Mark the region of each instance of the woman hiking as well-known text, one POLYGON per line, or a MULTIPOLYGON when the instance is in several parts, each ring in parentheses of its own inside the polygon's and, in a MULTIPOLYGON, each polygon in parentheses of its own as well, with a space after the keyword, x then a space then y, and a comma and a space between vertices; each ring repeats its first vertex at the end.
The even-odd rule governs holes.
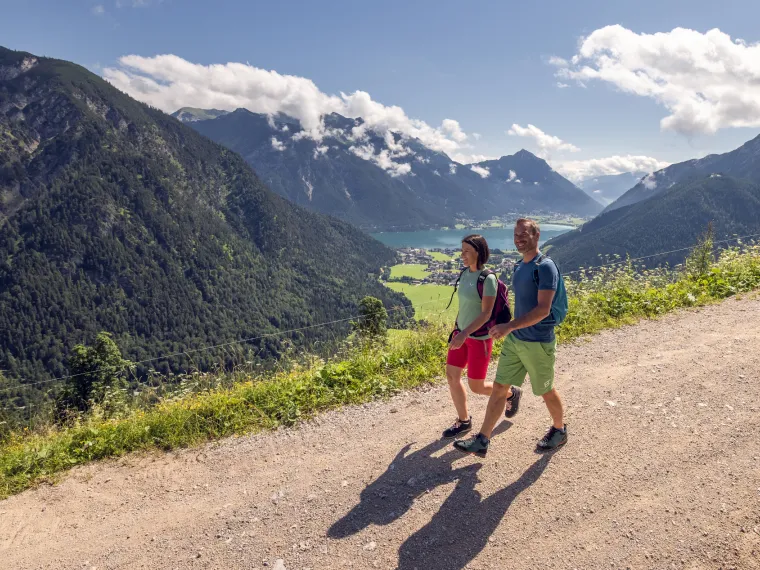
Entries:
POLYGON ((484 267, 490 256, 490 251, 485 238, 474 233, 463 238, 461 244, 461 257, 465 267, 460 276, 457 289, 459 304, 456 326, 449 344, 446 368, 446 374, 452 399, 457 412, 457 418, 453 425, 443 432, 443 438, 453 438, 466 433, 472 429, 472 421, 467 404, 467 392, 461 381, 464 368, 467 368, 468 383, 471 390, 475 393, 489 397, 494 384, 486 381, 491 355, 493 340, 486 331, 484 335, 471 336, 489 320, 495 303, 498 283, 495 274, 489 274, 482 285, 482 300, 478 290, 478 280, 484 267))

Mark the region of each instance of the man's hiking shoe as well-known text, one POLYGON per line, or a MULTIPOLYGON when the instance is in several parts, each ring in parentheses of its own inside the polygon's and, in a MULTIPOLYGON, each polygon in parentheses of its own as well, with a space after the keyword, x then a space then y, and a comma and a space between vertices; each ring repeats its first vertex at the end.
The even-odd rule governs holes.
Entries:
POLYGON ((567 442, 567 425, 561 430, 558 429, 552 426, 542 439, 537 444, 537 448, 540 450, 547 451, 555 449, 563 445, 567 442))
POLYGON ((479 457, 485 457, 487 453, 489 443, 489 439, 479 433, 478 434, 466 440, 458 440, 453 444, 456 449, 462 452, 475 455, 479 457))
POLYGON ((507 401, 505 412, 505 418, 511 418, 515 416, 519 409, 519 405, 522 391, 519 387, 511 386, 512 395, 507 401))
POLYGON ((472 427, 472 419, 471 417, 466 421, 464 421, 457 419, 453 425, 449 428, 445 430, 442 434, 444 438, 454 438, 467 433, 471 431, 472 427))

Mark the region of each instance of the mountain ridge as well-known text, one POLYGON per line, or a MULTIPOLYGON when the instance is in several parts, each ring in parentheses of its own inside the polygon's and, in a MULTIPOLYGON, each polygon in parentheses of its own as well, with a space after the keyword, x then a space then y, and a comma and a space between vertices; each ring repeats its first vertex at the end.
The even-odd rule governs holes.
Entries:
POLYGON ((760 180, 760 134, 732 151, 718 154, 712 154, 700 159, 693 159, 668 166, 649 175, 604 209, 607 211, 648 199, 656 195, 677 183, 697 178, 714 173, 729 175, 736 178, 744 178, 752 180, 760 180))
POLYGON ((353 119, 333 113, 324 118, 324 130, 316 141, 302 129, 298 120, 281 114, 270 116, 239 108, 219 118, 192 122, 191 126, 206 136, 241 154, 274 190, 294 202, 318 211, 339 217, 366 229, 377 230, 409 229, 450 225, 458 218, 484 219, 511 213, 562 212, 585 216, 601 212, 602 206, 556 172, 543 160, 524 150, 501 159, 465 165, 456 162, 442 152, 431 149, 418 140, 388 131, 381 135, 365 126, 363 119, 353 119), (516 175, 510 179, 508 164, 517 164, 528 172, 518 173, 536 188, 527 189, 516 175))
POLYGON ((651 198, 606 211, 577 229, 552 239, 545 245, 564 270, 573 270, 605 263, 616 256, 620 259, 654 256, 639 262, 647 266, 681 263, 702 233, 712 224, 716 242, 733 237, 760 233, 760 181, 753 181, 715 174, 703 177, 676 183, 651 198))

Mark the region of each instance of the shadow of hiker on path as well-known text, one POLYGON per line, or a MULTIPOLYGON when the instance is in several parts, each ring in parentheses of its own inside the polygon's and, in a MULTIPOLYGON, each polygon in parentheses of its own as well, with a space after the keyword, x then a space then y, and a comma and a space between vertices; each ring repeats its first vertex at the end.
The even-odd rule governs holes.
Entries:
POLYGON ((513 483, 482 500, 480 492, 475 490, 476 477, 461 478, 454 490, 428 524, 407 539, 399 549, 399 562, 397 570, 461 570, 487 546, 488 540, 500 523, 516 497, 539 479, 551 459, 551 454, 546 454, 536 461, 513 483))
MULTIPOLYGON (((415 499, 429 489, 460 479, 474 479, 482 464, 469 464, 457 469, 452 469, 452 461, 466 457, 452 447, 454 439, 439 439, 408 455, 412 442, 401 449, 384 473, 362 490, 359 503, 350 511, 328 529, 327 536, 334 539, 345 538, 359 532, 371 524, 380 525, 387 525, 400 518, 411 508, 415 499), (437 457, 432 455, 448 446, 450 450, 437 457)), ((502 433, 513 424, 505 420, 498 425, 493 434, 502 433)))

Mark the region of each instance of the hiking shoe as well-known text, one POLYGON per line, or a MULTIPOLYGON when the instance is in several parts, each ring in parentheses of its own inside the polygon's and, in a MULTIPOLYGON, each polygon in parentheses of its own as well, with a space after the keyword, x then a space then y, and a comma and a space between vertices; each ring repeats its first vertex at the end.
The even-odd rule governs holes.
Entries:
POLYGON ((481 457, 485 457, 487 453, 489 443, 489 439, 480 433, 466 440, 459 440, 453 443, 454 448, 462 452, 475 455, 481 457))
POLYGON ((519 405, 522 392, 520 388, 513 386, 511 388, 512 393, 511 397, 507 399, 507 407, 505 410, 505 418, 511 418, 515 416, 519 409, 519 405))
POLYGON ((567 442, 567 428, 565 424, 564 429, 560 430, 552 426, 541 440, 537 444, 537 449, 547 451, 555 449, 563 445, 567 442))
POLYGON ((457 419, 454 424, 443 432, 443 438, 454 438, 460 435, 465 434, 471 431, 472 427, 472 419, 471 417, 466 421, 464 421, 457 419))

